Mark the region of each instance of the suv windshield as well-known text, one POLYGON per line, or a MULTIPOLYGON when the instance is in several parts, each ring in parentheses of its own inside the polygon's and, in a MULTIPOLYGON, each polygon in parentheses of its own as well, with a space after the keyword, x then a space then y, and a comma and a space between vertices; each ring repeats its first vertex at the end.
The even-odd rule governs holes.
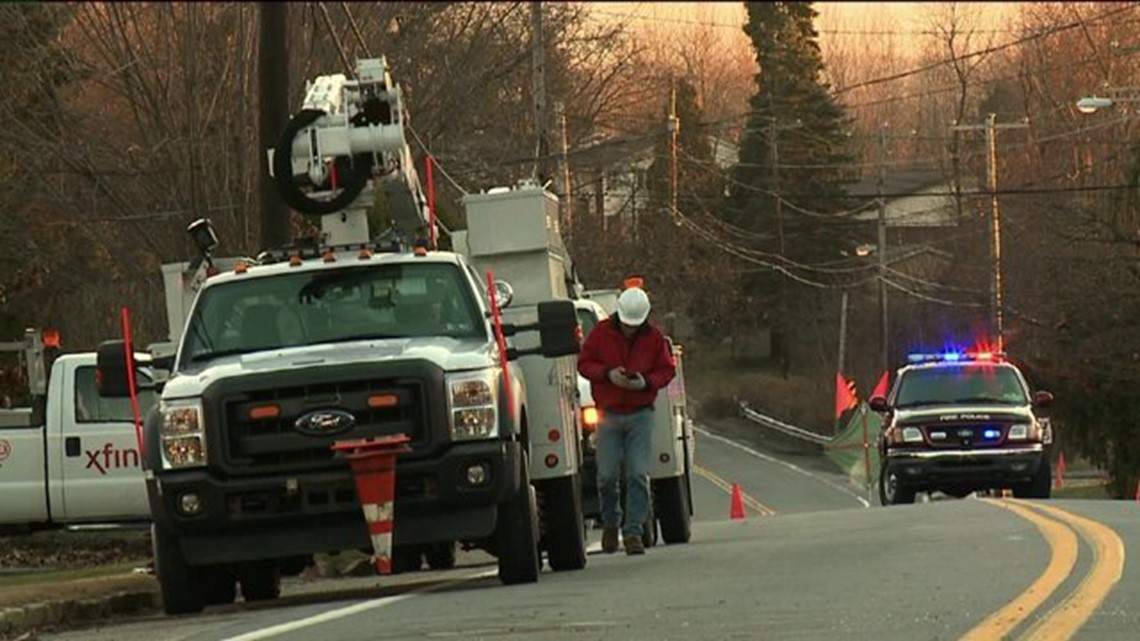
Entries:
POLYGON ((457 265, 438 263, 376 265, 293 273, 216 285, 202 292, 188 325, 179 366, 220 356, 312 344, 368 339, 443 336, 459 338, 485 337, 486 332, 476 300, 457 265))
POLYGON ((900 379, 894 405, 901 408, 925 405, 974 403, 994 403, 1024 405, 1029 403, 1027 391, 1024 384, 1014 368, 1006 365, 978 364, 980 365, 943 366, 915 369, 905 373, 900 379))

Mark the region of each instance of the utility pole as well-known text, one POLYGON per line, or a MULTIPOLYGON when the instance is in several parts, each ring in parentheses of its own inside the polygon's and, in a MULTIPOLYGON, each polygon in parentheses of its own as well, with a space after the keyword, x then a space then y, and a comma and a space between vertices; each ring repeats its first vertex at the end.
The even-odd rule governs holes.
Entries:
POLYGON ((676 225, 681 225, 678 216, 678 195, 679 191, 678 178, 678 144, 680 125, 680 121, 677 115, 677 102, 676 81, 674 78, 671 94, 671 102, 668 129, 670 135, 670 216, 676 225))
POLYGON ((532 78, 532 88, 535 130, 537 135, 535 174, 540 185, 545 185, 550 178, 548 167, 548 157, 549 151, 548 124, 546 115, 545 78, 545 57, 543 29, 542 2, 533 0, 531 6, 532 78))
POLYGON ((878 202, 877 249, 878 275, 879 335, 880 371, 887 371, 890 367, 888 345, 888 306, 886 286, 886 251, 887 235, 886 202, 884 195, 884 191, 886 175, 886 123, 882 123, 879 128, 877 161, 878 167, 877 188, 878 202))
MULTIPOLYGON (((258 115, 259 133, 258 148, 263 151, 258 154, 258 158, 263 158, 264 150, 273 149, 288 121, 288 59, 286 27, 287 23, 287 2, 264 2, 259 5, 259 110, 258 115)), ((290 243, 292 235, 289 223, 289 209, 279 195, 273 180, 270 176, 268 162, 263 160, 260 164, 259 180, 260 245, 264 248, 281 246, 290 243)))
POLYGON ((987 153, 987 178, 991 209, 991 241, 990 245, 992 273, 991 284, 991 309, 992 327, 998 351, 1004 351, 1003 299, 1002 278, 1000 213, 997 186, 997 172, 996 129, 1024 129, 1029 127, 1028 122, 996 124, 996 114, 990 113, 983 124, 967 125, 958 125, 950 128, 955 131, 966 130, 984 130, 986 135, 987 153))
POLYGON ((561 190, 562 217, 564 222, 567 245, 570 245, 573 234, 573 199, 571 195, 571 179, 568 156, 569 150, 569 144, 567 120, 564 104, 560 101, 555 104, 556 114, 560 124, 561 132, 561 151, 560 156, 562 189, 561 190))

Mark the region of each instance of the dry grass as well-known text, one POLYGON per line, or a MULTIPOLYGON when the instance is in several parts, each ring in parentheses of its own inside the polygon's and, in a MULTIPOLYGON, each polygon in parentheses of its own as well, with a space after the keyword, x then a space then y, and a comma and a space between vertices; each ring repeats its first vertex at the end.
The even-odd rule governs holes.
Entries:
POLYGON ((791 375, 786 380, 778 373, 753 365, 742 365, 733 362, 729 348, 721 346, 686 345, 684 358, 685 382, 688 396, 696 402, 696 414, 714 418, 723 418, 736 414, 738 401, 744 400, 759 411, 801 427, 827 433, 832 431, 833 382, 825 376, 808 377, 791 375))

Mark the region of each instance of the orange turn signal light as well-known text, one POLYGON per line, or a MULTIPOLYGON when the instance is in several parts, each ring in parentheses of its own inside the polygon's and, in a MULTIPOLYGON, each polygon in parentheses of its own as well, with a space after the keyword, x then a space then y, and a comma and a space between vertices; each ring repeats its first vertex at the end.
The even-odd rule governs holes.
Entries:
POLYGON ((294 255, 289 257, 289 263, 290 267, 296 267, 302 265, 303 261, 299 255, 294 255))
POLYGON ((251 420, 260 420, 276 418, 280 415, 280 408, 276 405, 263 405, 250 408, 249 416, 251 420))
POLYGON ((599 410, 595 407, 587 407, 582 409, 582 418, 583 426, 588 430, 595 429, 598 424, 600 417, 599 410))
POLYGON ((57 349, 61 347, 61 338, 58 330, 52 329, 44 329, 41 335, 42 341, 45 348, 57 349))
POLYGON ((234 268, 234 274, 245 274, 248 270, 248 264, 242 262, 238 262, 234 268))
POLYGON ((399 404, 399 399, 397 395, 393 394, 377 394, 369 397, 368 402, 369 407, 374 409, 378 408, 393 407, 399 404))

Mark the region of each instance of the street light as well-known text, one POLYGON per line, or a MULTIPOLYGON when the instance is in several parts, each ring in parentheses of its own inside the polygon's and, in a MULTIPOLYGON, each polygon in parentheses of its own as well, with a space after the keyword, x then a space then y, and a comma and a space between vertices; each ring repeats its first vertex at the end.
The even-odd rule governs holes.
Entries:
POLYGON ((1100 109, 1109 108, 1115 105, 1116 101, 1110 98, 1092 96, 1082 98, 1076 103, 1076 107, 1081 113, 1088 114, 1094 113, 1100 109))

